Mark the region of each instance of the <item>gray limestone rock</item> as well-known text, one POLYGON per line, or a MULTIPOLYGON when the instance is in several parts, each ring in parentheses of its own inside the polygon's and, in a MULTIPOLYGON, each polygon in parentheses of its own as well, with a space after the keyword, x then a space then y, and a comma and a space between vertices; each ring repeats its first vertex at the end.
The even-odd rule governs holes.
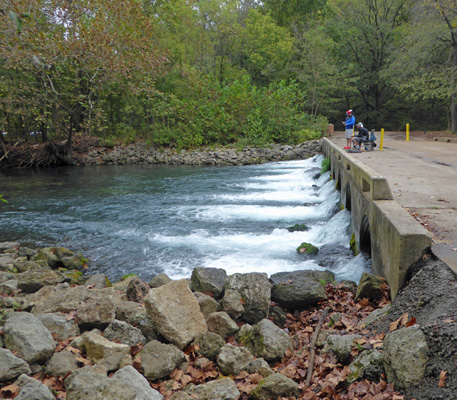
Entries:
POLYGON ((133 302, 143 303, 145 297, 149 291, 150 290, 150 286, 139 278, 135 277, 133 280, 131 280, 127 287, 127 297, 129 301, 135 301, 133 302))
POLYGON ((221 349, 225 344, 225 342, 220 335, 212 332, 207 332, 202 334, 201 334, 196 337, 193 343, 197 348, 196 353, 205 357, 211 360, 215 360, 217 357, 221 349))
POLYGON ((362 326, 368 327, 373 324, 377 322, 385 320, 387 318, 391 308, 391 304, 387 304, 387 305, 380 309, 377 309, 372 312, 358 324, 361 326, 364 325, 362 326))
POLYGON ((385 283, 385 280, 382 278, 369 273, 363 273, 358 285, 355 298, 356 300, 359 299, 367 298, 372 301, 378 301, 381 299, 383 292, 381 285, 385 283))
POLYGON ((55 400, 54 396, 47 386, 36 380, 24 374, 23 374, 14 382, 19 388, 19 393, 17 397, 14 398, 17 400, 55 400))
POLYGON ((206 321, 209 331, 215 333, 219 334, 223 339, 234 334, 238 332, 239 328, 235 321, 232 320, 229 315, 225 312, 221 311, 222 312, 215 312, 209 315, 206 321))
POLYGON ((335 335, 337 334, 327 336, 324 346, 324 351, 328 352, 329 351, 333 352, 340 362, 346 363, 350 360, 352 347, 354 345, 354 341, 362 337, 359 335, 335 335))
POLYGON ((241 339, 241 343, 251 350, 256 357, 260 357, 268 361, 279 360, 283 357, 287 349, 292 349, 292 342, 290 336, 284 331, 278 327, 271 321, 267 319, 262 319, 258 324, 254 325, 248 336, 241 339))
POLYGON ((173 281, 159 288, 151 289, 145 299, 146 310, 153 321, 158 331, 169 341, 181 349, 191 342, 196 336, 207 331, 207 326, 199 305, 197 300, 189 288, 186 280, 181 280, 177 281, 173 281))
POLYGON ((88 332, 84 337, 84 344, 87 354, 87 358, 94 362, 94 364, 100 364, 106 367, 108 371, 112 371, 118 369, 120 363, 124 356, 130 352, 130 346, 109 341, 109 340, 93 332, 88 332))
POLYGON ((102 329, 114 320, 115 316, 115 301, 113 297, 90 297, 85 302, 80 304, 76 310, 76 321, 82 328, 87 329, 97 328, 102 329))
POLYGON ((18 259, 14 261, 14 265, 16 268, 20 273, 33 270, 44 269, 50 269, 49 265, 46 262, 42 261, 30 261, 26 259, 18 259))
POLYGON ((220 369, 222 374, 227 375, 236 375, 240 372, 245 369, 254 358, 248 349, 242 347, 238 347, 228 344, 221 348, 220 352, 217 358, 217 363, 220 369))
POLYGON ((67 318, 69 314, 59 313, 48 313, 35 315, 51 333, 56 340, 60 341, 68 339, 68 338, 77 336, 81 333, 79 327, 76 322, 73 318, 67 318))
POLYGON ((126 386, 131 386, 135 390, 136 394, 135 400, 163 400, 163 396, 157 391, 151 388, 147 379, 131 366, 127 366, 117 371, 112 377, 111 380, 116 380, 122 384, 126 386))
POLYGON ((223 296, 224 285, 227 278, 226 271, 222 269, 197 267, 192 271, 191 282, 191 287, 192 291, 204 292, 209 292, 213 294, 215 298, 219 298, 223 296))
POLYGON ((106 375, 106 369, 98 367, 85 367, 76 371, 65 380, 67 392, 66 400, 136 400, 137 395, 134 388, 117 380, 109 379, 106 375))
POLYGON ((104 331, 104 337, 109 340, 114 341, 131 346, 136 345, 140 343, 142 344, 146 343, 146 339, 139 329, 125 322, 117 320, 112 321, 104 331))
POLYGON ((153 340, 158 340, 159 336, 155 328, 154 323, 151 318, 147 313, 143 306, 142 308, 139 303, 128 301, 122 301, 117 303, 116 314, 116 319, 123 321, 135 327, 139 328, 148 341, 153 340))
POLYGON ((239 398, 240 394, 233 380, 228 378, 223 378, 196 386, 193 394, 197 395, 199 400, 236 400, 239 398))
POLYGON ((107 287, 108 285, 108 281, 106 275, 102 274, 94 274, 89 276, 88 276, 84 283, 84 286, 90 288, 102 289, 107 287))
POLYGON ((67 350, 62 351, 54 354, 47 363, 45 369, 46 374, 50 376, 58 376, 65 377, 68 373, 72 373, 80 367, 80 364, 77 360, 77 355, 67 350))
POLYGON ((206 319, 212 313, 219 311, 220 305, 219 307, 219 303, 210 296, 200 292, 194 292, 194 296, 195 296, 199 304, 201 312, 202 312, 206 319))
POLYGON ((9 349, 0 348, 0 382, 4 382, 9 381, 17 377, 22 374, 30 375, 31 371, 29 366, 23 359, 16 357, 9 349))
POLYGON ((274 373, 274 372, 266 361, 262 358, 258 358, 250 362, 246 368, 246 371, 250 373, 250 374, 257 373, 263 376, 264 377, 266 377, 274 373))
POLYGON ((152 288, 156 288, 165 285, 170 282, 172 281, 165 273, 161 273, 153 277, 149 283, 149 286, 152 288))
POLYGON ((334 274, 328 271, 323 271, 301 270, 303 271, 285 272, 274 274, 269 278, 273 284, 272 292, 271 296, 272 300, 276 301, 283 307, 291 309, 301 309, 311 305, 316 305, 319 301, 327 298, 324 285, 334 280, 334 274))
POLYGON ((350 373, 346 379, 348 383, 352 383, 360 379, 367 379, 374 382, 379 381, 381 375, 384 371, 382 360, 382 353, 376 350, 372 350, 368 351, 364 351, 358 355, 350 365, 349 364, 350 373))
POLYGON ((32 293, 36 292, 45 286, 51 286, 56 285, 63 282, 67 280, 66 276, 59 272, 48 269, 37 269, 17 274, 18 284, 18 288, 22 290, 22 292, 27 293, 32 293))
POLYGON ((412 383, 420 381, 424 376, 428 357, 427 353, 429 349, 426 340, 425 336, 421 329, 420 325, 414 325, 414 326, 403 328, 388 334, 384 339, 382 360, 387 376, 389 382, 393 382, 398 388, 407 389, 412 383))
POLYGON ((21 358, 30 363, 39 363, 44 362, 52 356, 56 345, 49 330, 42 324, 40 320, 30 313, 24 312, 17 312, 10 315, 5 323, 4 332, 4 341, 5 347, 14 352, 21 358))
POLYGON ((141 361, 141 369, 145 377, 151 380, 153 380, 167 376, 185 360, 185 354, 175 346, 171 344, 164 344, 156 340, 152 340, 144 346, 142 352, 140 353, 141 361))
POLYGON ((225 286, 225 290, 237 290, 240 294, 243 300, 245 310, 241 317, 248 323, 256 323, 267 317, 271 298, 271 286, 266 273, 249 273, 247 274, 235 274, 228 277, 225 286))
POLYGON ((245 310, 243 304, 242 296, 237 290, 229 289, 225 291, 224 296, 221 301, 221 309, 229 314, 231 318, 236 320, 240 318, 245 310))
POLYGON ((271 399, 295 397, 299 395, 299 391, 297 383, 283 375, 279 373, 275 373, 263 379, 254 390, 252 393, 253 400, 271 400, 271 399))

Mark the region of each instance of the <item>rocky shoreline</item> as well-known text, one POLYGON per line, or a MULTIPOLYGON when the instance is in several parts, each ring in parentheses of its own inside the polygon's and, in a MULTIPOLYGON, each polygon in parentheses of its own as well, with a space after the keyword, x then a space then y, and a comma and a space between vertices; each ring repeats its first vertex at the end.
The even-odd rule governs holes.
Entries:
POLYGON ((451 286, 453 277, 439 261, 425 259, 411 282, 390 305, 388 298, 388 288, 383 279, 365 273, 358 285, 353 282, 336 283, 333 274, 327 271, 299 271, 273 274, 269 279, 263 272, 228 275, 221 269, 195 268, 189 280, 173 281, 163 274, 152 277, 149 283, 131 275, 113 285, 104 275, 84 275, 88 260, 62 247, 31 249, 16 243, 0 243, 0 397, 32 400, 55 399, 79 400, 108 399, 237 400, 346 398, 373 399, 401 399, 406 398, 394 389, 413 395, 417 399, 452 399, 457 385, 455 371, 451 370, 452 358, 437 350, 440 334, 447 350, 456 352, 456 342, 448 338, 456 333, 455 295, 448 307, 431 317, 424 282, 430 280, 430 274, 441 274, 434 279, 451 286), (314 373, 305 381, 309 369, 314 369, 309 357, 315 352, 314 373), (425 302, 420 311, 414 311, 418 298, 425 302), (410 314, 405 316, 405 295, 408 300, 410 314), (443 328, 443 333, 433 331, 434 325, 443 328))
POLYGON ((84 161, 86 165, 108 165, 113 164, 117 165, 132 164, 205 165, 244 165, 257 164, 265 162, 303 159, 311 157, 321 152, 321 140, 313 140, 293 146, 289 145, 271 145, 265 148, 245 147, 241 149, 233 148, 204 148, 195 150, 156 149, 148 145, 138 143, 120 146, 111 149, 107 148, 100 148, 89 151, 84 161))

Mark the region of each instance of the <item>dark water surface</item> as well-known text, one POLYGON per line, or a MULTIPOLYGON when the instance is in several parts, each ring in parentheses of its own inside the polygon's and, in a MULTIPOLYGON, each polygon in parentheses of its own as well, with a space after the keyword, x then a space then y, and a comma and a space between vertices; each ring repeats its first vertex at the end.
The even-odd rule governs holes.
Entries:
MULTIPOLYGON (((265 272, 270 275, 276 272, 303 269, 324 269, 312 260, 306 260, 294 250, 303 242, 310 242, 318 246, 337 245, 348 247, 350 215, 346 210, 337 213, 339 196, 327 172, 317 180, 312 179, 320 169, 322 155, 308 160, 233 167, 108 166, 41 170, 16 170, 0 172, 0 193, 8 200, 8 204, 0 203, 0 241, 15 240, 34 243, 40 246, 61 245, 81 252, 92 261, 89 272, 104 272, 113 281, 128 273, 135 273, 146 280, 158 273, 165 272, 172 278, 189 277, 193 268, 197 266, 224 268, 229 274, 237 272, 265 272), (305 232, 290 232, 285 228, 297 223, 306 223, 311 229, 305 232)), ((369 268, 365 259, 360 256, 343 260, 333 270, 339 279, 358 280, 361 274, 369 268)))

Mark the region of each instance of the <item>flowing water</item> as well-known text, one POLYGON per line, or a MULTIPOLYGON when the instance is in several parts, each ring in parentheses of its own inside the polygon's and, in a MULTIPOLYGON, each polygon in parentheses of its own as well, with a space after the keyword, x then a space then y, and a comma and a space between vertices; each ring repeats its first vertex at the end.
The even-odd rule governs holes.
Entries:
POLYGON ((347 279, 358 281, 362 273, 369 270, 370 262, 362 255, 348 258, 350 215, 349 211, 338 211, 339 195, 328 173, 313 179, 320 170, 322 155, 306 160, 272 163, 249 166, 212 167, 108 166, 30 171, 26 170, 0 171, 0 193, 8 200, 8 204, 0 203, 0 241, 18 240, 22 242, 31 242, 39 246, 60 245, 80 251, 91 260, 90 273, 105 273, 112 281, 133 272, 146 280, 162 271, 174 279, 190 277, 192 269, 198 266, 224 268, 228 273, 265 272, 269 275, 278 272, 305 269, 332 269, 338 280, 347 279), (315 260, 297 253, 296 248, 303 242, 309 242, 319 247, 340 249, 346 255, 327 265, 325 259, 315 260), (310 229, 303 232, 291 232, 285 228, 296 224, 306 224, 310 229))

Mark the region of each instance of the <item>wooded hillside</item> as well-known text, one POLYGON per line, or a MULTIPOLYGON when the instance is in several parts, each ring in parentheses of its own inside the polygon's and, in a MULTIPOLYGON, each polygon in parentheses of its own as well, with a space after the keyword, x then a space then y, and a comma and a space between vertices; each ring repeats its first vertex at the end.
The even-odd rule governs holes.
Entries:
POLYGON ((403 130, 407 122, 413 130, 456 130, 457 2, 451 0, 240 0, 4 0, 0 9, 0 128, 2 141, 45 139, 66 140, 69 147, 75 132, 101 137, 106 144, 144 140, 156 145, 188 148, 215 144, 260 145, 273 142, 291 144, 319 136, 329 121, 341 130, 345 111, 351 107, 357 119, 371 129, 403 130))

